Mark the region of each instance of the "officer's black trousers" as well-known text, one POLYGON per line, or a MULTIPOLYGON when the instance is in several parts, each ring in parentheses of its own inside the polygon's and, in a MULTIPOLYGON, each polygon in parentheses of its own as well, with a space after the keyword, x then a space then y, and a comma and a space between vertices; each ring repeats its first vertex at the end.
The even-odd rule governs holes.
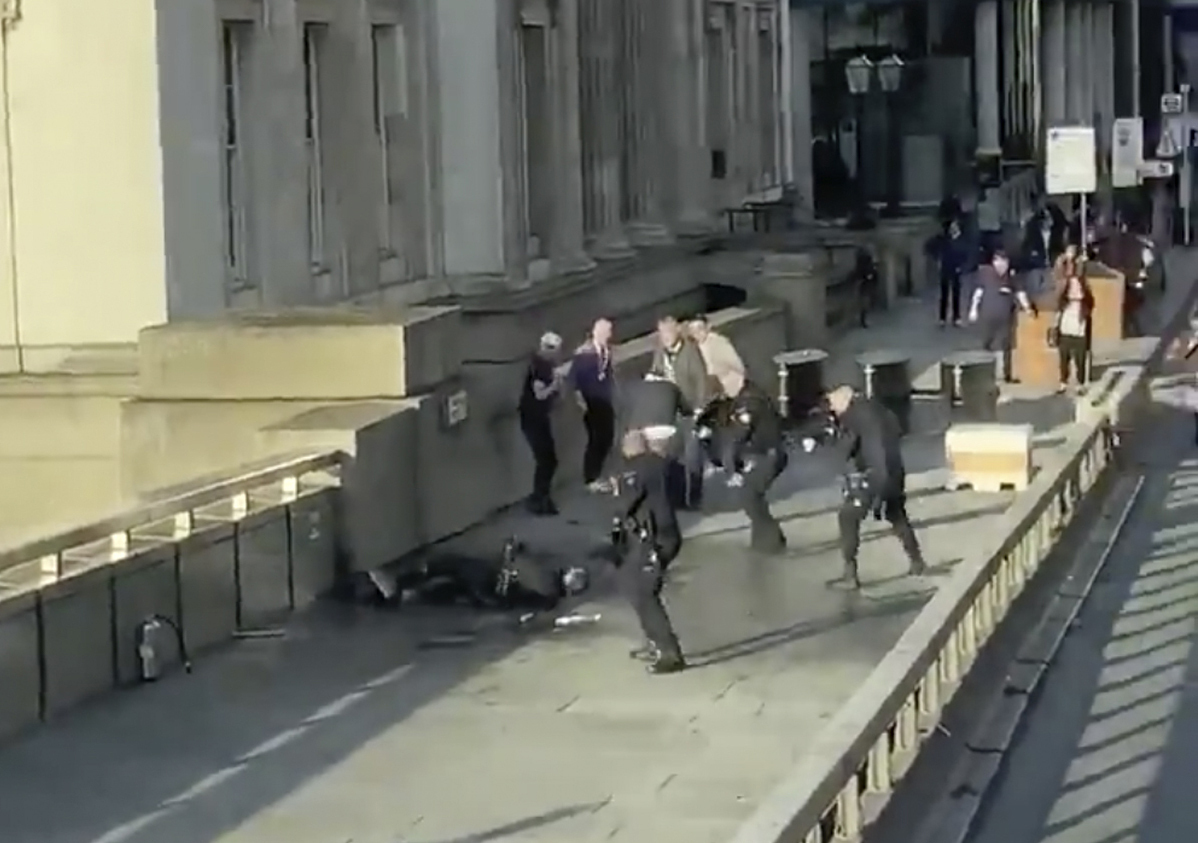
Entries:
POLYGON ((521 428, 534 458, 534 473, 532 499, 538 501, 544 501, 550 498, 553 480, 557 467, 557 458, 555 441, 553 435, 551 423, 548 417, 540 418, 521 418, 521 428))
POLYGON ((921 563, 922 555, 916 535, 905 508, 906 496, 901 492, 884 498, 864 501, 859 504, 851 498, 844 501, 838 515, 841 550, 846 566, 855 569, 859 550, 861 526, 867 517, 877 510, 888 521, 894 534, 900 542, 909 560, 913 565, 921 563))
POLYGON ((583 457, 583 478, 585 483, 591 483, 599 479, 613 444, 615 428, 615 412, 610 401, 597 398, 587 400, 583 418, 587 439, 583 457))
POLYGON ((663 655, 669 657, 681 655, 679 642, 661 599, 664 569, 671 557, 664 555, 657 561, 653 561, 644 545, 634 542, 622 559, 617 574, 620 587, 631 604, 646 639, 663 655))
POLYGON ((780 552, 786 545, 785 536, 778 522, 771 513, 766 497, 769 488, 786 467, 788 460, 786 453, 780 449, 757 458, 757 463, 745 475, 741 493, 742 506, 750 524, 750 546, 755 550, 770 553, 780 552))

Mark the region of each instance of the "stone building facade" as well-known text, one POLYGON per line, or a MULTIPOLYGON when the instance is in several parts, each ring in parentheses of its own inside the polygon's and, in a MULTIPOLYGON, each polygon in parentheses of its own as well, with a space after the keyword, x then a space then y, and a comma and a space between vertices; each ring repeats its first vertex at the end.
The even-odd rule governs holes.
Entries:
POLYGON ((719 224, 719 209, 783 180, 786 141, 779 11, 775 0, 160 0, 156 3, 47 0, 10 4, 3 49, 8 82, 0 169, 10 196, 0 239, 0 369, 51 370, 86 349, 111 349, 133 342, 140 327, 164 321, 217 316, 231 309, 326 304, 377 296, 408 302, 452 290, 557 277, 719 224))

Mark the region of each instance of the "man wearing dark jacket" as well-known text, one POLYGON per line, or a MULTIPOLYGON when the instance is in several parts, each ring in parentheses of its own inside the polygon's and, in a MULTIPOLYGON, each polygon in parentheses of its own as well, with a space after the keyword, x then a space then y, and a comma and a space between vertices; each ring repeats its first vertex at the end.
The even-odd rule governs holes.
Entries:
POLYGON ((678 388, 680 418, 677 423, 680 441, 675 442, 678 457, 671 478, 671 489, 677 503, 683 508, 698 509, 701 504, 702 476, 701 457, 693 432, 693 418, 705 409, 712 396, 709 374, 699 347, 685 332, 677 319, 667 316, 659 320, 657 327, 658 344, 654 351, 649 375, 671 382, 678 388))
MULTIPOLYGON (((858 556, 861 525, 870 514, 888 521, 908 557, 911 575, 922 575, 926 569, 921 550, 905 508, 905 468, 901 452, 901 432, 897 418, 886 408, 875 400, 857 394, 851 387, 842 386, 830 392, 826 400, 837 424, 838 437, 833 443, 838 455, 850 467, 844 478, 843 501, 838 516, 841 549, 844 565, 843 575, 831 584, 859 590, 858 556)), ((815 448, 814 439, 805 439, 802 446, 809 451, 815 448)))
POLYGON ((723 392, 729 402, 726 411, 726 428, 717 432, 722 450, 720 461, 729 478, 729 485, 740 489, 742 507, 749 521, 751 549, 761 554, 774 555, 783 553, 786 548, 786 538, 778 522, 771 512, 766 497, 769 488, 787 466, 788 458, 784 445, 782 418, 767 393, 742 377, 727 375, 721 381, 723 392))
POLYGON ((947 323, 951 311, 952 325, 959 326, 961 322, 961 305, 962 283, 964 275, 972 269, 976 254, 976 249, 965 237, 959 221, 954 220, 949 223, 946 234, 941 238, 938 247, 939 278, 940 282, 939 313, 939 323, 943 328, 947 323))

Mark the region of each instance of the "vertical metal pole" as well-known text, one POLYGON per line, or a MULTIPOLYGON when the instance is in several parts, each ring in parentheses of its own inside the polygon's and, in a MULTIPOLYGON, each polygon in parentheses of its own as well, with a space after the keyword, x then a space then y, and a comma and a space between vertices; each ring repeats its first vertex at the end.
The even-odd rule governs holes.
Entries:
POLYGON ((1086 256, 1088 235, 1087 204, 1087 195, 1081 192, 1080 197, 1079 253, 1082 257, 1086 256))
POLYGON ((1184 226, 1183 241, 1186 246, 1191 245, 1191 227, 1192 183, 1190 146, 1190 85, 1183 82, 1181 89, 1183 100, 1183 116, 1181 128, 1182 133, 1181 154, 1183 156, 1181 178, 1183 182, 1179 187, 1179 200, 1184 198, 1183 215, 1183 222, 1184 226))
POLYGON ((1132 117, 1141 117, 1141 67, 1140 44, 1140 0, 1130 0, 1131 16, 1130 26, 1132 75, 1132 117))

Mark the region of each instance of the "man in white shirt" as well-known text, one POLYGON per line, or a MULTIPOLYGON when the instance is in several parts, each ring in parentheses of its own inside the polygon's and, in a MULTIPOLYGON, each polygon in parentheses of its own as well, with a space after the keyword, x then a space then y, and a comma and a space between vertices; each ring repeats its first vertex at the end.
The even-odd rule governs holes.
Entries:
POLYGON ((745 374, 745 367, 743 361, 732 342, 728 338, 712 329, 706 316, 700 315, 692 318, 687 325, 689 334, 698 347, 704 361, 708 375, 720 379, 728 375, 734 375, 743 378, 745 374))

